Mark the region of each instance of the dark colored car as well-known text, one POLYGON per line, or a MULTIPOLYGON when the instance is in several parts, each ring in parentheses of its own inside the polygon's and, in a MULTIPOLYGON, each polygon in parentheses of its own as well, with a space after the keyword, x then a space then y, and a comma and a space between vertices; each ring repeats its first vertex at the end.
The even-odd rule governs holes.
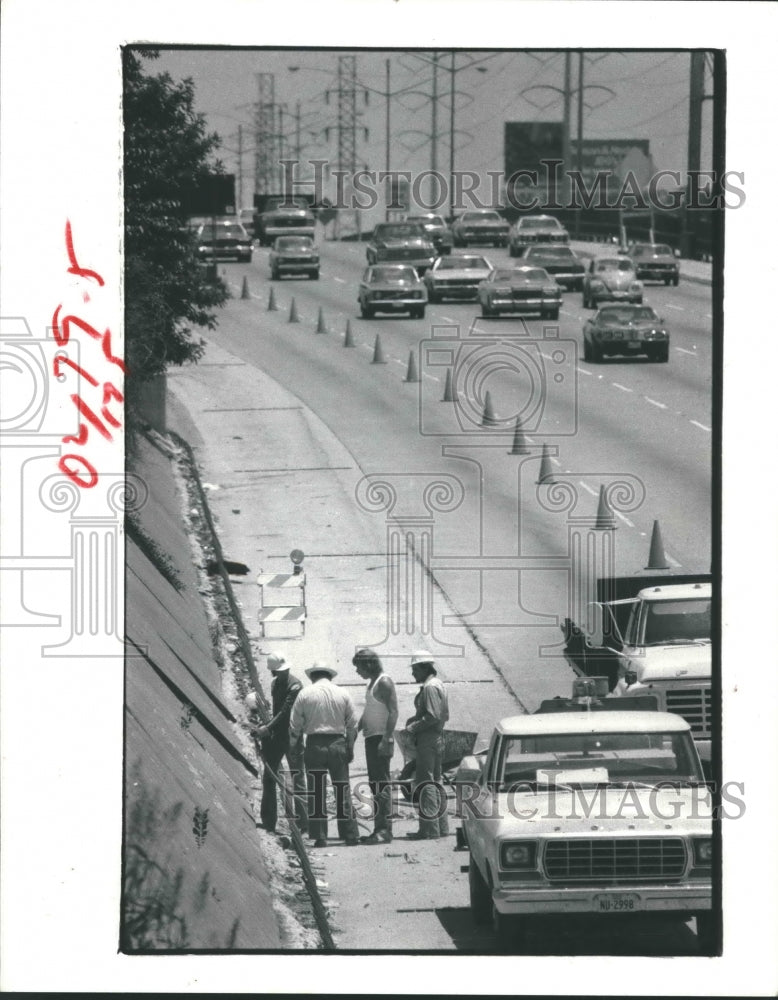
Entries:
POLYGON ((470 300, 477 298, 478 288, 481 281, 487 278, 492 269, 492 265, 485 257, 467 254, 453 254, 438 258, 424 277, 430 303, 439 302, 445 299, 470 300))
POLYGON ((664 244, 649 244, 639 243, 632 246, 627 252, 635 267, 638 279, 663 282, 666 286, 672 283, 675 287, 679 284, 680 269, 679 262, 670 247, 664 244))
POLYGON ((522 263, 542 267, 561 285, 566 288, 579 290, 583 287, 586 265, 568 245, 546 244, 535 244, 523 248, 521 255, 522 263))
POLYGON ((450 253, 453 245, 453 238, 451 230, 442 217, 433 213, 420 213, 406 216, 405 221, 421 225, 427 234, 431 237, 436 250, 439 255, 445 255, 450 253))
POLYGON ((200 260, 215 260, 219 258, 233 258, 242 262, 250 262, 252 258, 252 239, 241 224, 235 221, 223 220, 201 224, 196 231, 197 251, 200 260))
POLYGON ((669 335, 663 321, 651 307, 644 305, 608 305, 601 308, 585 324, 583 330, 583 352, 585 361, 598 362, 605 356, 617 355, 632 356, 645 353, 651 361, 667 362, 669 357, 669 335))
POLYGON ((480 283, 478 293, 482 316, 489 317, 508 312, 539 313, 543 318, 558 319, 562 293, 561 288, 547 272, 541 268, 526 266, 494 268, 488 278, 480 283))
POLYGON ((509 239, 509 252, 511 256, 519 256, 523 247, 536 243, 569 243, 569 233, 555 217, 547 215, 528 215, 519 218, 511 228, 509 239))
POLYGON ((319 249, 309 236, 277 236, 269 256, 269 262, 272 280, 278 280, 283 274, 292 275, 307 274, 311 279, 318 280, 320 271, 320 260, 319 249))
POLYGON ((427 234, 421 224, 404 221, 380 223, 375 226, 371 239, 366 248, 367 264, 388 263, 403 263, 415 268, 421 274, 431 267, 437 255, 431 236, 427 234))
POLYGON ((427 290, 413 266, 396 264, 380 264, 367 267, 364 273, 358 289, 358 300, 362 318, 369 319, 377 312, 409 312, 412 318, 424 318, 427 301, 427 290))
POLYGON ((465 212, 454 221, 451 228, 453 237, 454 246, 461 247, 472 245, 484 245, 489 244, 494 246, 503 247, 507 245, 510 228, 509 224, 497 211, 489 210, 474 210, 465 212))

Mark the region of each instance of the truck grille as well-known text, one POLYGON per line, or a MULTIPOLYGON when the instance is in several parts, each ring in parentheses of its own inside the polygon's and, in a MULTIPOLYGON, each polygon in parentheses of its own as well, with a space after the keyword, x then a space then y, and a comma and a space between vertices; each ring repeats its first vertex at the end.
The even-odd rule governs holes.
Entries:
POLYGON ((711 730, 711 688, 680 688, 668 690, 666 694, 666 705, 667 711, 680 715, 688 722, 695 737, 710 736, 711 730))
POLYGON ((686 850, 682 838, 605 838, 591 839, 551 841, 546 846, 544 862, 546 877, 553 881, 620 881, 681 879, 686 868, 686 850))

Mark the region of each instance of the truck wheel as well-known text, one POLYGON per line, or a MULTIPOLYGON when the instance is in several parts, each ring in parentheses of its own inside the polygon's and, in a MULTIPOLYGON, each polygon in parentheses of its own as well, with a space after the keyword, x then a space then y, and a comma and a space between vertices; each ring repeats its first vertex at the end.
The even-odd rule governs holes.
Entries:
POLYGON ((492 913, 492 927, 500 949, 513 951, 520 948, 523 943, 525 931, 525 924, 520 916, 502 914, 493 906, 492 913))
POLYGON ((679 277, 680 276, 676 275, 673 278, 672 283, 674 287, 677 287, 679 283, 679 277))
POLYGON ((489 924, 491 918, 492 908, 491 892, 471 854, 470 858, 468 875, 471 913, 474 924, 478 926, 484 926, 489 924))

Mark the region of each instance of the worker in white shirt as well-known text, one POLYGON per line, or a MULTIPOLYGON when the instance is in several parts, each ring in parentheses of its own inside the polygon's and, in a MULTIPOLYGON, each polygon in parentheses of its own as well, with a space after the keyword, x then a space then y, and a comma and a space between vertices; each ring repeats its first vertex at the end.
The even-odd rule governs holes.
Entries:
POLYGON ((380 657, 368 647, 357 650, 352 662, 361 678, 368 680, 364 711, 357 727, 364 734, 368 781, 373 799, 374 830, 370 835, 360 838, 363 844, 391 843, 392 839, 392 788, 390 774, 390 764, 394 749, 394 731, 398 716, 398 706, 394 681, 384 672, 380 657))
POLYGON ((411 670, 415 681, 421 685, 414 701, 416 713, 406 724, 406 731, 413 736, 416 744, 416 769, 414 783, 414 798, 418 795, 419 829, 406 835, 410 839, 436 839, 447 835, 449 831, 447 811, 447 799, 442 784, 443 730, 449 718, 448 698, 444 686, 438 677, 433 656, 425 650, 417 650, 411 656, 411 670))
POLYGON ((347 692, 332 682, 338 671, 322 662, 316 662, 304 671, 312 683, 302 690, 295 700, 290 719, 290 747, 299 750, 305 738, 304 758, 306 767, 309 804, 308 832, 314 841, 313 847, 327 846, 328 818, 326 803, 327 774, 331 779, 335 796, 338 833, 348 846, 358 845, 358 828, 352 804, 349 771, 349 765, 353 759, 357 728, 357 722, 353 701, 347 692))

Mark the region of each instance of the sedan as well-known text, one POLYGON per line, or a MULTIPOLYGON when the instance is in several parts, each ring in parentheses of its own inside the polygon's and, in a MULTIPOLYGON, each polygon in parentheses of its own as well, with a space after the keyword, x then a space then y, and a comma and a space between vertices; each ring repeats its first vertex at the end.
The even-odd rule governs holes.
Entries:
POLYGON ((569 233, 555 217, 546 215, 528 215, 519 218, 511 229, 509 237, 509 251, 511 256, 519 256, 522 247, 535 243, 569 243, 569 233))
POLYGON ((198 257, 202 260, 214 260, 218 258, 233 258, 242 262, 250 262, 252 258, 252 239, 246 231, 244 227, 237 222, 224 220, 220 221, 209 222, 199 226, 196 233, 196 241, 198 257))
POLYGON ((378 223, 373 230, 372 238, 366 248, 367 263, 371 265, 384 262, 397 262, 413 267, 421 274, 432 265, 437 255, 431 236, 425 230, 421 224, 407 222, 391 223, 378 223))
POLYGON ((362 318, 369 319, 377 312, 409 312, 412 318, 424 318, 427 301, 427 291, 415 268, 405 265, 381 264, 367 267, 364 273, 358 289, 358 300, 362 318))
POLYGON ((472 300, 477 298, 479 284, 488 277, 492 269, 491 263, 482 256, 458 254, 439 258, 424 277, 430 303, 439 302, 445 299, 472 300))
POLYGON ((455 246, 463 247, 474 244, 482 245, 489 244, 500 247, 507 246, 510 224, 496 211, 488 210, 466 211, 453 222, 451 229, 455 246))
POLYGON ((634 265, 638 278, 646 280, 663 281, 665 285, 678 286, 680 272, 679 263, 670 247, 663 244, 636 244, 627 252, 634 265))
POLYGON ((650 306, 620 305, 610 305, 602 308, 585 323, 583 330, 583 355, 585 361, 598 362, 606 355, 620 355, 631 356, 644 353, 650 360, 667 363, 669 355, 669 335, 662 318, 650 306))
POLYGON ((600 301, 622 301, 640 305, 643 300, 643 287, 637 276, 631 261, 627 257, 611 256, 595 258, 591 261, 583 282, 583 308, 595 308, 600 301))
POLYGON ((480 283, 478 293, 482 316, 489 317, 506 312, 538 312, 543 318, 558 319, 562 293, 561 288, 543 268, 522 266, 510 268, 494 268, 488 278, 480 283))
POLYGON ((586 265, 569 245, 542 244, 535 244, 523 248, 521 258, 523 263, 544 268, 561 285, 566 288, 579 290, 583 288, 586 265))
POLYGON ((269 262, 272 280, 277 280, 284 274, 306 274, 313 280, 319 279, 320 263, 319 250, 310 237, 304 236, 284 236, 277 237, 269 256, 269 262))
POLYGON ((406 216, 405 221, 421 225, 426 233, 431 237, 437 253, 442 255, 450 253, 453 245, 453 237, 450 229, 441 216, 431 213, 421 213, 406 216))

